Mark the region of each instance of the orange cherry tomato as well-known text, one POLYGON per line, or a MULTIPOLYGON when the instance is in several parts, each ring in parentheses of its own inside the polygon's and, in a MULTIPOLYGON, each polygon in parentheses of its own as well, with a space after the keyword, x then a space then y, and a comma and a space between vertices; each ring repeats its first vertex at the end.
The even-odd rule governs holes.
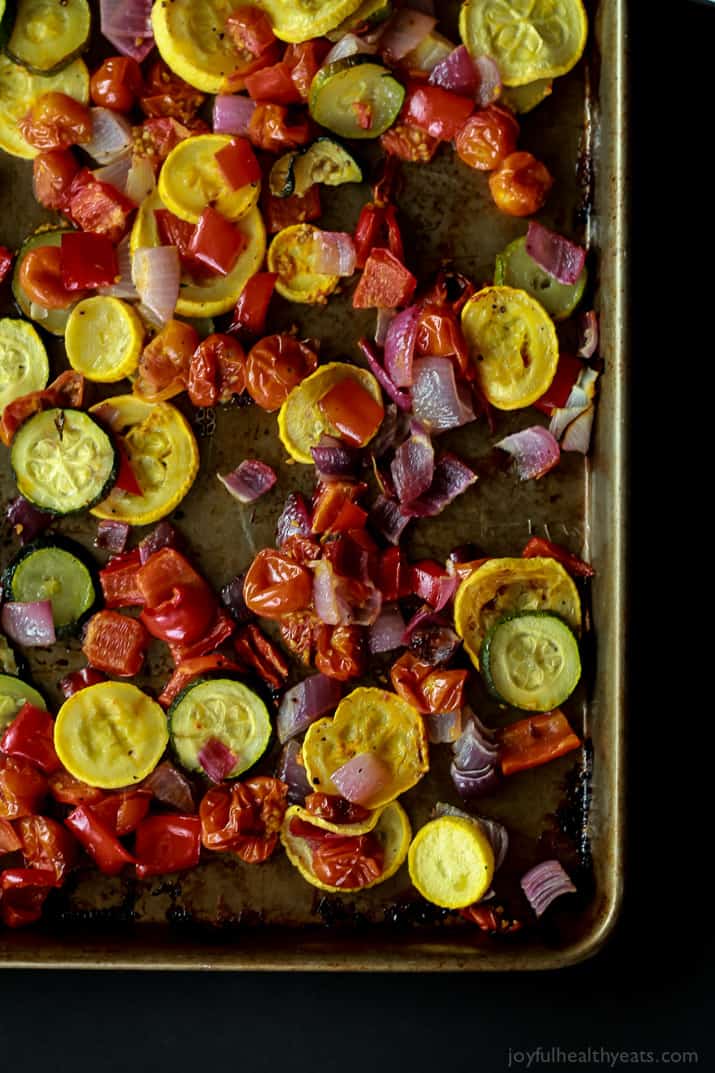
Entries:
POLYGON ((23 259, 20 266, 19 280, 20 285, 31 301, 48 309, 64 310, 78 300, 87 296, 87 291, 70 291, 65 287, 62 279, 61 258, 61 250, 59 246, 41 246, 30 250, 23 259))
POLYGON ((119 112, 129 112, 142 92, 143 82, 141 70, 137 61, 130 57, 114 56, 105 60, 93 74, 90 81, 90 93, 95 105, 119 112))
POLYGON ((273 549, 262 549, 254 559, 246 575, 244 582, 244 599, 248 609, 265 618, 280 619, 284 614, 305 609, 311 604, 313 585, 311 572, 282 553, 273 549))
POLYGON ((139 362, 134 389, 135 393, 150 401, 160 401, 168 399, 185 390, 188 382, 191 359, 200 342, 200 337, 194 327, 181 321, 171 319, 167 324, 144 349, 139 362))
POLYGON ((249 394, 260 407, 270 412, 279 409, 292 389, 317 368, 318 359, 314 351, 291 335, 284 333, 265 337, 254 345, 248 354, 246 369, 246 384, 249 394))
POLYGON ((478 170, 492 170, 500 165, 504 159, 515 151, 519 132, 519 125, 513 114, 507 110, 496 105, 491 105, 471 116, 457 134, 455 141, 455 148, 461 160, 469 166, 478 170))
POLYGON ((68 194, 72 181, 79 170, 79 165, 70 149, 57 148, 43 151, 33 160, 33 188, 36 200, 45 207, 57 211, 65 209, 68 203, 68 194))
POLYGON ((434 666, 418 658, 411 652, 407 650, 393 665, 389 673, 394 691, 423 714, 435 714, 454 711, 462 707, 464 691, 468 674, 466 670, 449 670, 434 666))
POLYGON ((240 343, 234 337, 221 333, 213 333, 200 343, 191 358, 188 376, 188 392, 191 402, 198 407, 212 407, 220 403, 226 403, 235 395, 241 394, 245 388, 245 353, 240 343))
POLYGON ((26 141, 37 149, 44 150, 68 147, 75 144, 83 144, 89 142, 92 136, 92 122, 89 108, 68 95, 54 91, 40 95, 34 102, 29 111, 19 122, 19 129, 26 141))
POLYGON ((328 885, 344 889, 359 889, 378 878, 382 873, 384 865, 384 855, 381 845, 373 833, 357 836, 345 836, 327 833, 314 845, 312 857, 312 870, 317 878, 328 885))
POLYGON ((515 152, 506 157, 489 178, 489 184, 493 199, 500 210, 510 215, 521 217, 533 214, 541 209, 553 184, 553 179, 546 167, 529 152, 515 152))
POLYGON ((349 801, 338 795, 319 793, 311 793, 305 797, 304 807, 311 814, 337 824, 349 824, 366 821, 371 813, 361 805, 349 801))
POLYGON ((343 682, 355 677, 359 677, 365 670, 365 646, 364 631, 360 626, 324 626, 318 632, 315 662, 316 669, 327 676, 343 682))
POLYGON ((200 803, 201 841, 206 849, 233 852, 248 863, 258 863, 270 857, 277 844, 279 832, 287 806, 287 785, 280 780, 268 777, 256 777, 241 783, 235 782, 230 786, 219 786, 209 790, 200 803))

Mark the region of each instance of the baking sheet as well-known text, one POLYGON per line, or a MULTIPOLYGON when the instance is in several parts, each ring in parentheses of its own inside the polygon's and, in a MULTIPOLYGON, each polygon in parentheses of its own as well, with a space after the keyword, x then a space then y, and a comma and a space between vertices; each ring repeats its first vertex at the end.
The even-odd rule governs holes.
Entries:
MULTIPOLYGON (((591 238, 590 293, 601 314, 603 375, 592 457, 565 454, 558 469, 539 482, 519 483, 490 445, 502 436, 533 423, 536 411, 499 415, 496 436, 480 420, 441 439, 480 474, 479 482, 436 519, 422 520, 408 530, 409 557, 444 557, 457 544, 473 541, 488 555, 518 554, 530 534, 544 535, 588 556, 597 568, 590 611, 593 628, 584 645, 584 683, 564 709, 587 743, 585 750, 505 781, 499 792, 479 800, 477 811, 507 824, 512 847, 497 884, 501 902, 529 917, 516 881, 536 861, 558 855, 580 890, 551 912, 547 923, 509 938, 490 939, 454 915, 427 905, 412 891, 405 867, 386 883, 360 896, 321 895, 298 876, 282 853, 259 868, 217 854, 190 874, 142 882, 81 873, 53 899, 47 921, 33 930, 0 933, 0 964, 17 965, 195 968, 508 969, 553 967, 579 959, 597 948, 616 916, 622 882, 623 628, 622 600, 625 587, 625 196, 625 34, 623 4, 601 3, 593 20, 587 61, 556 83, 552 97, 523 119, 520 144, 544 160, 557 182, 540 220, 576 238, 591 238)), ((276 519, 290 489, 312 490, 313 468, 287 464, 277 439, 275 416, 239 404, 198 413, 186 405, 201 451, 201 471, 192 491, 173 517, 206 575, 217 587, 248 565, 257 548, 272 545, 276 519), (215 477, 249 456, 260 457, 278 469, 277 488, 250 508, 230 500, 215 477)), ((480 284, 491 279, 495 254, 525 229, 525 222, 499 214, 490 201, 486 177, 467 168, 445 147, 429 167, 405 165, 406 184, 398 202, 409 261, 424 280, 446 259, 480 284)), ((373 329, 373 315, 352 311, 349 288, 321 309, 282 304, 268 330, 297 325, 304 335, 321 340, 321 360, 359 360, 354 340, 373 329)), ((0 241, 15 247, 36 224, 52 218, 34 203, 29 188, 30 163, 0 157, 0 241)), ((432 747, 432 771, 403 801, 415 828, 425 821, 436 799, 459 802, 448 775, 449 746, 432 747)), ((57 679, 84 663, 77 640, 29 655, 33 680, 52 704, 58 700, 57 679)), ((365 185, 326 191, 321 226, 350 231, 369 192, 365 185)), ((158 692, 171 669, 157 644, 140 684, 158 692)), ((472 698, 477 711, 490 726, 512 721, 515 713, 498 711, 477 683, 472 698)), ((88 518, 66 518, 57 529, 91 549, 96 523, 88 518)), ((14 492, 3 450, 0 483, 3 501, 14 492)), ((65 367, 61 344, 52 339, 53 374, 65 367)), ((2 532, 2 564, 16 546, 12 535, 2 532)), ((437 4, 453 26, 458 4, 437 4)), ((256 770, 271 771, 277 747, 256 770)))

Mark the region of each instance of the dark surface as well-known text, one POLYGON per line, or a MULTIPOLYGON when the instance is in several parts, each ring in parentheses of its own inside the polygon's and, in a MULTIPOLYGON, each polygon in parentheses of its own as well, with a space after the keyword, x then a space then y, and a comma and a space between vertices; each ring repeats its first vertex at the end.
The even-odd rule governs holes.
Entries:
MULTIPOLYGON (((706 573, 697 571, 697 557, 707 554, 704 504, 692 495, 682 473, 699 469, 692 429, 709 421, 698 391, 705 396, 711 347, 706 289, 712 286, 697 262, 712 265, 712 172, 706 159, 715 11, 680 0, 632 5, 631 46, 633 64, 632 165, 633 480, 631 514, 629 847, 625 906, 618 927, 605 949, 590 962, 570 970, 535 976, 421 976, 191 975, 0 972, 0 1052, 5 1068, 131 1070, 237 1066, 252 1070, 392 1070, 497 1071, 509 1068, 510 1051, 542 1051, 530 1069, 694 1066, 684 1052, 699 1052, 699 1069, 713 1068, 707 1018, 712 1017, 712 934, 708 904, 701 911, 696 891, 708 892, 699 862, 711 853, 709 812, 698 813, 691 798, 700 776, 694 763, 712 704, 675 683, 685 675, 686 649, 668 659, 680 615, 706 596, 706 573), (613 1062, 606 1052, 640 1052, 640 1060, 613 1062), (591 1060, 569 1060, 568 1053, 591 1048, 591 1060), (691 566, 677 566, 691 552, 691 566), (681 1052, 664 1060, 660 1051, 681 1052)), ((529 1068, 526 1056, 516 1055, 511 1068, 529 1068)))

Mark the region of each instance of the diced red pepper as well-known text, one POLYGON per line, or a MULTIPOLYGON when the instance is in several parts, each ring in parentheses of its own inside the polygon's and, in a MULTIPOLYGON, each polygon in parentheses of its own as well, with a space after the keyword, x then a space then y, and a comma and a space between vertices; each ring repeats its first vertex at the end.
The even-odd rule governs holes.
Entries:
POLYGON ((265 333, 267 313, 274 290, 278 274, 270 272, 258 272, 251 277, 246 284, 236 304, 231 325, 228 329, 229 333, 244 332, 249 335, 259 336, 265 333))
POLYGON ((48 711, 36 707, 27 701, 8 726, 0 741, 0 749, 7 755, 21 758, 34 764, 47 774, 57 770, 61 766, 53 744, 54 720, 48 711))
POLYGON ((544 764, 580 747, 581 741, 571 728, 564 714, 558 709, 553 711, 525 718, 499 730, 497 735, 500 748, 499 761, 502 773, 506 776, 544 764))
POLYGON ((560 353, 555 376, 547 391, 532 404, 548 416, 556 409, 565 407, 570 394, 580 374, 585 367, 585 363, 577 357, 567 353, 560 353))
POLYGON ((177 246, 181 260, 192 263, 192 259, 189 249, 190 243, 195 231, 195 225, 178 217, 167 209, 154 209, 154 215, 161 244, 177 246))
POLYGON ((9 276, 13 265, 14 255, 6 246, 0 246, 0 284, 9 276))
POLYGON ((355 504, 349 501, 345 501, 334 521, 333 519, 325 533, 346 533, 364 528, 366 524, 369 513, 355 504))
POLYGON ((410 591, 432 606, 436 606, 442 592, 444 581, 449 575, 445 568, 434 560, 426 559, 410 564, 408 570, 410 581, 410 591))
POLYGON ((328 532, 343 508, 346 502, 354 502, 366 491, 366 486, 361 483, 342 481, 332 481, 325 484, 319 485, 315 497, 311 532, 321 534, 328 532))
POLYGON ((258 675, 271 689, 276 690, 283 686, 289 670, 288 664, 282 654, 269 640, 258 626, 251 624, 240 629, 234 640, 234 646, 237 656, 245 669, 255 671, 258 675))
POLYGON ((271 194, 267 187, 262 198, 262 208, 268 234, 274 234, 289 226, 318 219, 322 214, 319 186, 314 183, 303 196, 293 195, 286 198, 280 198, 271 194))
POLYGON ((528 558, 535 557, 546 557, 555 559, 563 565, 568 572, 575 576, 582 577, 591 577, 595 575, 595 569, 589 564, 560 545, 540 537, 533 536, 527 543, 522 551, 522 557, 528 558))
POLYGON ((149 791, 139 790, 126 790, 104 796, 102 800, 92 805, 92 811, 105 825, 119 837, 124 836, 134 831, 145 817, 148 812, 153 795, 149 791))
POLYGON ((139 550, 135 549, 128 552, 124 552, 111 558, 107 564, 99 573, 100 582, 104 597, 106 608, 114 608, 134 606, 142 606, 144 602, 144 596, 138 584, 137 577, 142 565, 139 550))
POLYGON ((178 664, 169 680, 158 698, 159 703, 167 709, 173 701, 186 686, 197 677, 213 671, 234 672, 240 671, 240 667, 226 656, 218 653, 213 653, 208 655, 184 661, 178 664))
POLYGON ((205 635, 190 643, 170 643, 170 649, 175 665, 179 665, 183 662, 197 658, 213 651, 230 638, 235 628, 234 619, 226 612, 220 609, 216 614, 211 627, 205 635))
POLYGON ((117 254, 113 242, 105 235, 88 232, 67 231, 61 237, 61 260, 62 282, 65 288, 72 291, 98 288, 114 284, 119 274, 117 254))
POLYGON ((385 602, 392 602, 409 593, 410 589, 409 584, 402 576, 406 573, 402 550, 397 546, 392 546, 381 553, 379 564, 379 573, 378 586, 385 602), (407 592, 403 592, 403 587, 407 587, 407 592))
POLYGON ((230 143, 215 154, 216 161, 223 176, 232 190, 237 190, 244 186, 257 183, 261 180, 261 169, 251 143, 245 138, 235 137, 230 143))
POLYGON ((74 805, 92 805, 103 800, 106 792, 99 788, 91 786, 74 777, 68 772, 62 769, 52 774, 48 780, 49 791, 54 800, 63 804, 74 805))
POLYGON ((281 153, 307 144, 312 140, 314 128, 311 121, 307 117, 298 122, 290 122, 290 116, 286 106, 260 101, 256 106, 249 122, 248 137, 255 147, 271 153, 281 153))
POLYGON ((119 459, 119 465, 117 477, 114 487, 129 494, 141 496, 143 493, 132 467, 127 450, 122 437, 115 436, 114 441, 119 459))
POLYGON ((372 202, 365 205, 361 211, 354 235, 354 243, 356 251, 356 264, 358 268, 364 268, 368 258, 373 249, 384 246, 386 241, 391 253, 400 261, 404 261, 404 249, 395 206, 388 204, 377 204, 372 202))
POLYGON ((137 859, 136 872, 140 878, 188 869, 196 866, 199 861, 201 846, 201 819, 197 816, 177 814, 173 813, 152 816, 142 821, 136 830, 135 853, 137 859))
POLYGON ((408 304, 414 293, 417 283, 416 279, 394 254, 386 249, 379 248, 373 250, 368 257, 364 270, 353 296, 353 308, 396 308, 408 304))
POLYGON ((60 823, 52 818, 39 815, 21 818, 16 823, 16 828, 20 837, 22 851, 26 865, 34 869, 50 870, 54 871, 57 887, 62 884, 67 874, 75 865, 79 855, 77 842, 66 828, 60 823))
POLYGON ((141 621, 131 618, 113 610, 103 610, 94 614, 87 625, 82 650, 91 665, 111 675, 122 677, 133 677, 141 670, 150 639, 141 621))
POLYGON ((93 859, 101 872, 107 875, 118 875, 127 864, 134 863, 134 859, 112 831, 94 812, 91 805, 79 805, 64 821, 66 825, 93 859))
POLYGON ((245 85, 250 97, 255 100, 270 102, 281 105, 289 105, 301 102, 303 98, 292 77, 291 67, 283 60, 275 65, 263 68, 245 77, 245 85))
POLYGON ((21 927, 35 922, 40 919, 44 903, 50 890, 57 885, 55 872, 50 869, 28 868, 6 869, 0 875, 0 914, 6 927, 21 927))
POLYGON ((189 244, 189 253, 194 259, 221 275, 228 275, 234 267, 239 256, 246 247, 247 241, 244 233, 212 207, 208 206, 201 215, 189 244))
POLYGON ((238 52, 247 52, 256 57, 260 56, 275 43, 276 39, 268 16, 259 8, 252 5, 240 5, 233 10, 226 20, 225 30, 238 52))
POLYGON ((409 90, 401 115, 402 120, 415 126, 437 139, 447 141, 454 139, 461 128, 473 111, 475 106, 473 99, 457 95, 440 87, 421 84, 415 84, 409 90))
POLYGON ((373 437, 379 428, 384 416, 384 409, 381 402, 377 400, 358 382, 349 376, 337 381, 318 401, 318 407, 330 423, 339 431, 342 438, 355 447, 362 447, 373 437))

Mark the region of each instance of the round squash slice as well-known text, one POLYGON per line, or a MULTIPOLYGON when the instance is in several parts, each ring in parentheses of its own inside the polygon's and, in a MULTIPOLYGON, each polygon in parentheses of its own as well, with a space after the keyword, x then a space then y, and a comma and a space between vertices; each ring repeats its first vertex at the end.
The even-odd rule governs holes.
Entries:
POLYGON ((269 271, 277 273, 276 291, 288 300, 304 304, 323 304, 339 283, 340 277, 319 272, 313 267, 318 254, 320 230, 306 223, 289 226, 277 233, 269 247, 267 261, 269 271))
POLYGON ((451 816, 445 816, 429 822, 418 831, 409 848, 408 861, 410 876, 415 887, 425 899, 443 908, 458 909, 471 905, 481 899, 488 890, 494 873, 494 854, 488 838, 478 825, 469 820, 451 816))
POLYGON ((257 203, 260 190, 260 183, 249 184, 233 190, 224 176, 216 159, 216 153, 228 147, 232 141, 231 136, 218 134, 203 134, 181 140, 170 152, 161 168, 158 183, 159 196, 167 209, 180 218, 194 224, 198 223, 202 213, 208 206, 213 207, 229 220, 236 221, 248 213, 257 203))
POLYGON ((11 61, 8 57, 0 55, 0 148, 12 155, 33 160, 40 151, 25 140, 19 128, 19 122, 27 113, 37 97, 49 92, 62 92, 86 105, 89 99, 89 72, 84 62, 79 58, 56 74, 38 75, 11 61))
POLYGON ((45 346, 33 326, 25 321, 14 318, 1 318, 0 323, 0 416, 5 406, 23 395, 44 389, 47 385, 49 374, 49 366, 45 346))
POLYGON ((141 319, 133 307, 117 298, 98 295, 84 300, 73 307, 69 315, 65 332, 65 345, 70 365, 89 380, 106 383, 116 382, 130 375, 137 367, 141 353, 144 336, 144 329, 141 319))

